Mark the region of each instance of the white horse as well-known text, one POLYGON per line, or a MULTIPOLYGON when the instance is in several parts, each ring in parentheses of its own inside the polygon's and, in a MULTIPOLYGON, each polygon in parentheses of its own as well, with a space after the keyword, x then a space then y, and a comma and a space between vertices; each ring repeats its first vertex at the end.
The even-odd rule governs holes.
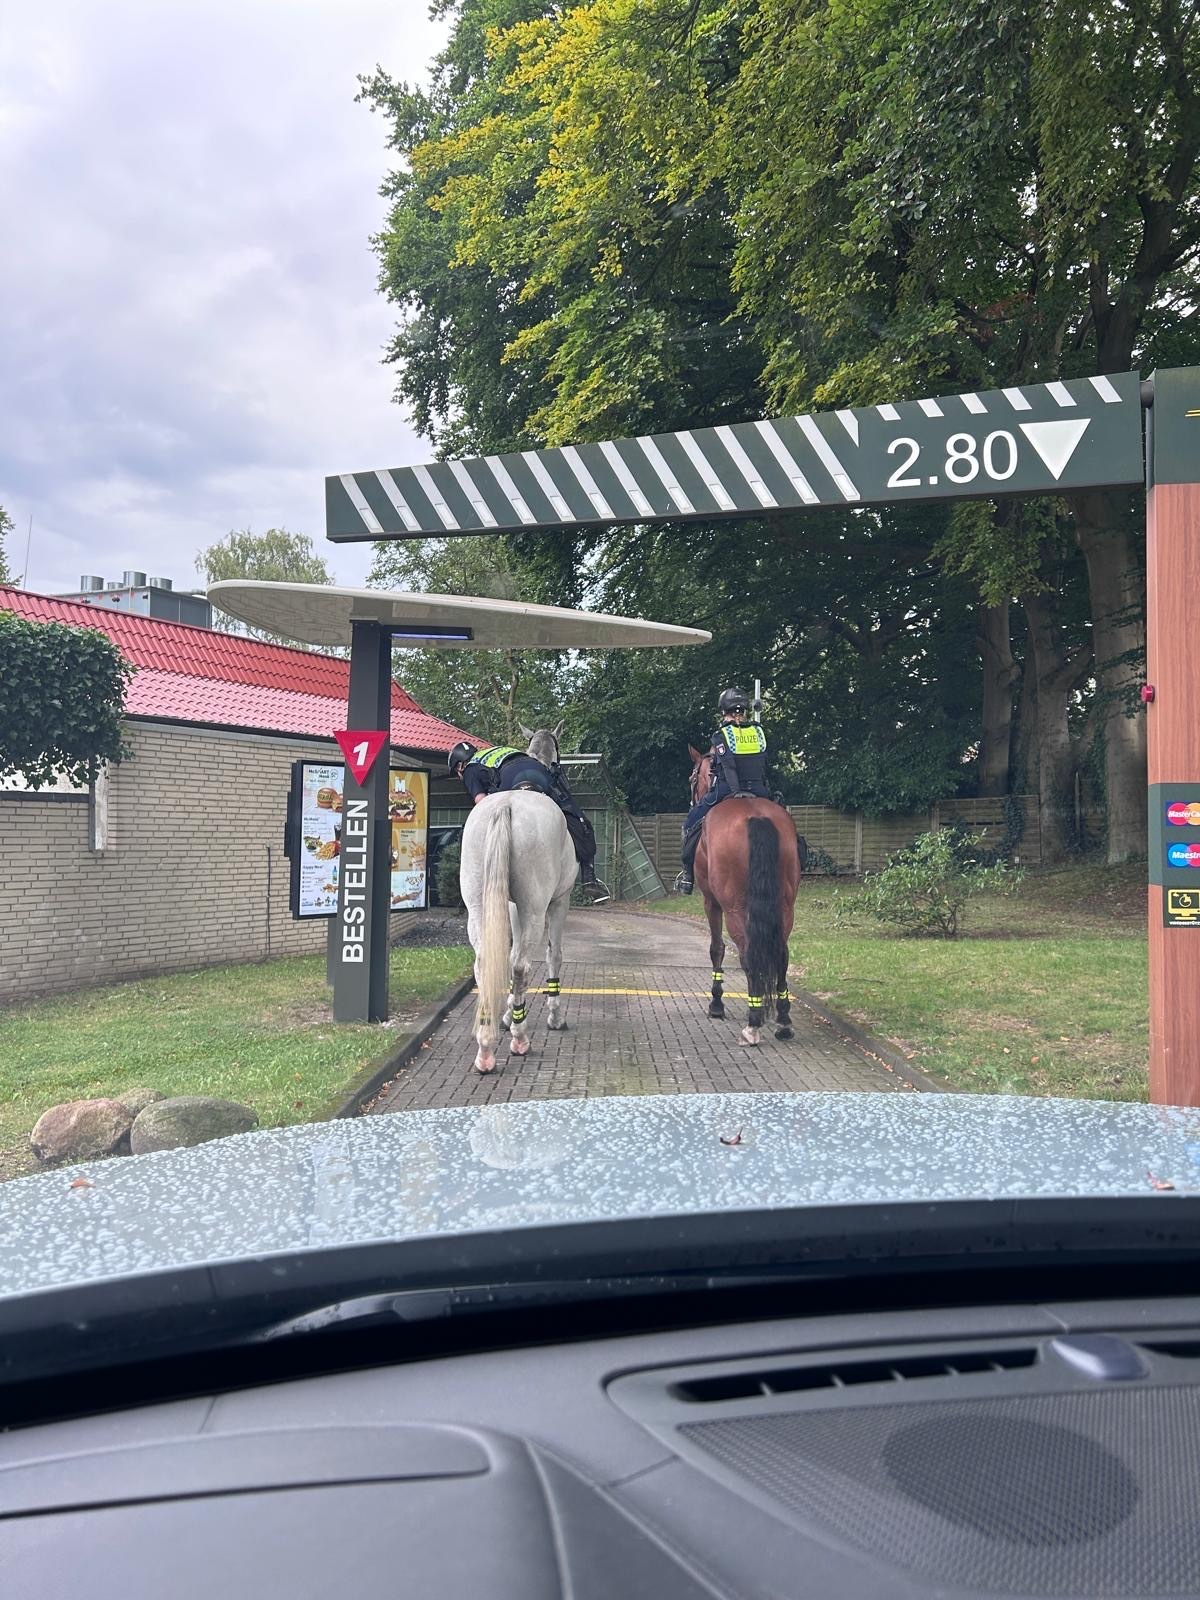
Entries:
POLYGON ((463 829, 459 884, 468 915, 468 934, 474 953, 478 997, 475 1022, 477 1044, 476 1069, 482 1073, 495 1070, 500 1023, 510 1026, 510 1055, 525 1056, 531 1047, 526 1022, 526 988, 529 969, 542 938, 547 942, 548 1028, 562 1028, 559 980, 564 926, 577 871, 575 854, 561 809, 549 796, 533 791, 520 790, 493 794, 474 807, 463 829))

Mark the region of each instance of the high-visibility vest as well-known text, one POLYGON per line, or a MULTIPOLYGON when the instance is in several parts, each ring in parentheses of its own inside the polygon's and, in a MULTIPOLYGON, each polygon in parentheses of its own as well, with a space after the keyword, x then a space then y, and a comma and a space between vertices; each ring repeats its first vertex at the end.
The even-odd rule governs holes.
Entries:
POLYGON ((488 769, 495 769, 502 765, 507 759, 523 752, 510 747, 488 747, 475 753, 470 764, 478 764, 488 769))
POLYGON ((757 723, 739 727, 731 723, 725 723, 714 733, 713 742, 717 752, 714 762, 713 778, 716 783, 755 791, 765 787, 767 741, 762 729, 757 723))
POLYGON ((754 724, 739 727, 733 724, 725 724, 718 730, 714 743, 723 743, 730 753, 735 756, 765 755, 767 748, 765 734, 760 725, 754 724))

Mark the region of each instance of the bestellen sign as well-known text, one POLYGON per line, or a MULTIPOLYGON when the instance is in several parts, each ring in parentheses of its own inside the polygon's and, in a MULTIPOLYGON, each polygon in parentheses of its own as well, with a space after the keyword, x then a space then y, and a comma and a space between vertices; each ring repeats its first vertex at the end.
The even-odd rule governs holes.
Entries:
POLYGON ((341 853, 341 871, 344 888, 342 903, 342 938, 341 959, 343 963, 361 964, 364 958, 366 915, 368 892, 366 865, 367 852, 368 802, 364 799, 350 799, 345 802, 342 826, 341 853))

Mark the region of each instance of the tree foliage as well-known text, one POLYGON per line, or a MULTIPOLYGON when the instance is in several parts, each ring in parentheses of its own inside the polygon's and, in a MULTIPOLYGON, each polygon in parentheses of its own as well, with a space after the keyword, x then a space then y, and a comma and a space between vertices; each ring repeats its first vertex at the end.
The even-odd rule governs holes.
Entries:
MULTIPOLYGON (((398 166, 384 187, 390 210, 378 244, 382 288, 400 310, 396 391, 443 453, 525 447, 962 388, 993 387, 1179 360, 1197 311, 1200 238, 1200 28, 1184 0, 1138 0, 1099 10, 1078 0, 988 0, 970 16, 942 0, 590 0, 565 8, 544 0, 463 0, 428 94, 398 85, 381 71, 363 83, 363 96, 388 118, 398 166)), ((1126 504, 1116 496, 970 505, 901 529, 891 516, 846 518, 839 533, 809 513, 755 523, 511 539, 512 558, 552 597, 711 626, 715 645, 701 658, 619 657, 584 663, 581 728, 608 751, 634 795, 677 780, 680 746, 706 724, 711 687, 761 667, 786 747, 799 752, 787 776, 794 793, 873 808, 924 804, 968 780, 980 697, 962 681, 974 605, 1027 597, 1037 616, 1017 615, 1013 648, 1032 693, 1017 691, 1033 741, 1026 767, 1058 785, 1063 744, 1082 724, 1128 767, 1137 743, 1115 737, 1111 718, 1139 652, 1138 591, 1126 504), (1086 559, 1070 565, 1070 617, 1044 627, 1053 578, 1075 536, 1086 559), (1082 625, 1091 670, 1078 672, 1072 631, 1076 594, 1087 597, 1082 625), (1087 722, 1089 695, 1104 714, 1087 722)))
MULTIPOLYGON (((317 553, 309 536, 290 532, 283 528, 272 528, 259 535, 248 529, 232 531, 223 539, 199 552, 195 565, 209 583, 240 578, 262 581, 330 584, 333 580, 324 558, 317 553)), ((275 640, 279 635, 248 627, 218 611, 214 613, 222 630, 275 640)))
POLYGON ((0 583, 7 583, 11 581, 5 542, 13 527, 13 523, 11 518, 2 506, 0 506, 0 583))
MULTIPOLYGON (((569 698, 573 670, 565 653, 513 649, 491 650, 425 648, 394 651, 394 669, 401 682, 426 711, 498 743, 515 744, 519 738, 519 724, 550 727, 559 721, 562 699, 569 698)), ((416 592, 476 595, 508 600, 535 600, 539 597, 535 579, 523 569, 508 540, 459 538, 405 541, 377 544, 369 583, 416 592)))
POLYGON ((928 555, 942 523, 924 507, 865 513, 822 512, 805 523, 742 523, 734 551, 723 528, 692 531, 685 548, 679 536, 635 531, 605 541, 603 569, 593 562, 590 590, 609 611, 634 610, 713 631, 713 643, 703 650, 622 652, 588 658, 578 684, 579 714, 589 746, 605 751, 635 810, 671 809, 686 798, 687 744, 701 742, 712 731, 717 693, 725 685, 763 679, 772 776, 790 799, 861 807, 872 812, 916 809, 957 790, 967 777, 966 757, 978 722, 978 680, 960 669, 973 644, 973 607, 969 585, 946 577, 928 555))
POLYGON ((126 753, 122 740, 121 721, 126 687, 134 669, 101 630, 30 622, 0 609, 0 777, 22 773, 35 790, 64 777, 77 785, 93 780, 100 762, 121 760, 126 753))

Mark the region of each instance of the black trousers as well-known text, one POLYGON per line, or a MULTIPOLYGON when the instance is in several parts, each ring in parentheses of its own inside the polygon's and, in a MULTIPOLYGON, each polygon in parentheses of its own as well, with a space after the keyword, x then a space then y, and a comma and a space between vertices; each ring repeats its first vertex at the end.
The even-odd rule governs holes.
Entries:
POLYGON ((563 813, 578 861, 583 868, 590 868, 594 862, 597 846, 593 827, 589 820, 579 809, 573 797, 563 791, 550 772, 534 758, 513 757, 500 767, 500 790, 513 790, 526 787, 548 795, 560 808, 563 813))

